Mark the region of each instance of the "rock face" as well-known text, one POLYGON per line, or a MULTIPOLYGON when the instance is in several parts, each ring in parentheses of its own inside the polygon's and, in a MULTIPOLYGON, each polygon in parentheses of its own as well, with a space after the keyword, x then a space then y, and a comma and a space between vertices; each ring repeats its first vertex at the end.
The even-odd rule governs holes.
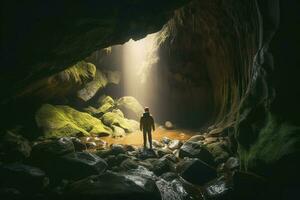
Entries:
POLYGON ((127 96, 120 98, 117 102, 117 107, 124 113, 126 117, 132 119, 139 120, 142 115, 144 111, 144 110, 141 104, 133 97, 129 96, 127 96))
POLYGON ((156 186, 154 181, 148 178, 133 176, 134 175, 121 174, 110 172, 104 174, 99 176, 93 176, 83 180, 71 184, 65 198, 70 199, 96 199, 98 198, 106 200, 130 199, 135 200, 145 199, 146 200, 159 200, 161 199, 159 191, 156 186))
POLYGON ((99 119, 93 117, 87 113, 80 112, 68 106, 54 106, 49 104, 45 104, 37 111, 36 115, 36 119, 37 125, 43 130, 45 137, 57 137, 72 136, 85 135, 87 136, 91 134, 106 136, 111 134, 112 130, 108 127, 103 124, 99 119))
POLYGON ((31 147, 28 140, 21 136, 10 131, 8 131, 1 137, 0 148, 1 153, 0 156, 0 160, 3 161, 19 161, 24 160, 24 159, 29 157, 31 151, 31 147))

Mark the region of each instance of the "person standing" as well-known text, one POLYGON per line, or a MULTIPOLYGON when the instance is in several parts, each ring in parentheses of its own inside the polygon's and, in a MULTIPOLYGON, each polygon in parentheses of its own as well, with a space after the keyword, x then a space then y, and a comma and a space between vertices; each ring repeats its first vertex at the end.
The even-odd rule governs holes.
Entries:
POLYGON ((143 133, 144 149, 146 149, 147 143, 147 137, 148 135, 149 146, 150 144, 150 149, 152 149, 152 130, 155 131, 155 127, 154 120, 150 112, 148 107, 145 107, 144 112, 141 118, 140 119, 140 129, 143 133))

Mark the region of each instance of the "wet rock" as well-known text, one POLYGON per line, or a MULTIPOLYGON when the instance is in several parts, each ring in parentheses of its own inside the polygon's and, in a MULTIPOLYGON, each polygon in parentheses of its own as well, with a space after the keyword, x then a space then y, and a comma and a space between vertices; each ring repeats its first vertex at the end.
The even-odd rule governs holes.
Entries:
POLYGON ((204 186, 204 194, 207 199, 231 199, 230 197, 230 193, 232 190, 230 183, 223 177, 220 177, 210 182, 204 186))
POLYGON ((159 158, 163 157, 165 155, 174 153, 172 151, 166 147, 162 147, 164 148, 157 149, 156 152, 159 158))
POLYGON ((122 161, 123 161, 131 157, 125 154, 119 154, 116 156, 116 160, 119 165, 122 161))
POLYGON ((162 157, 168 159, 174 163, 177 163, 179 160, 179 158, 173 154, 169 154, 165 155, 162 157))
POLYGON ((179 151, 179 157, 182 158, 186 157, 193 158, 197 158, 204 162, 205 162, 210 165, 215 165, 214 161, 214 157, 212 155, 204 146, 197 142, 193 142, 189 141, 182 145, 179 151))
POLYGON ((194 184, 201 185, 202 185, 215 178, 216 178, 217 174, 215 169, 198 159, 196 158, 192 159, 186 159, 181 162, 178 164, 176 169, 178 170, 182 178, 194 184))
POLYGON ((172 140, 167 137, 163 137, 161 140, 161 142, 168 145, 170 142, 172 140))
POLYGON ((138 158, 143 160, 145 159, 152 158, 156 158, 158 157, 155 152, 154 150, 150 149, 139 149, 138 152, 137 156, 138 158))
POLYGON ((124 113, 126 117, 130 119, 139 120, 144 111, 143 107, 142 106, 134 97, 130 96, 125 96, 119 99, 118 99, 117 103, 117 107, 124 113))
POLYGON ((205 138, 205 140, 203 142, 205 145, 213 143, 219 141, 218 137, 209 137, 205 138))
POLYGON ((172 150, 178 149, 182 146, 182 142, 179 140, 171 140, 168 145, 168 148, 172 150))
POLYGON ((156 140, 152 140, 152 143, 153 147, 157 148, 161 148, 164 147, 164 144, 156 140))
POLYGON ((110 155, 111 152, 110 149, 104 149, 102 150, 97 150, 95 153, 96 155, 102 158, 104 158, 110 155))
POLYGON ((131 145, 124 145, 125 151, 128 152, 136 151, 136 147, 135 147, 131 145))
POLYGON ((156 186, 155 182, 149 178, 138 176, 140 175, 135 175, 124 173, 106 172, 105 174, 96 176, 92 176, 74 183, 70 185, 65 195, 65 199, 87 199, 85 200, 94 199, 107 199, 111 200, 124 199, 139 200, 143 199, 148 200, 160 200, 161 198, 160 193, 156 186))
POLYGON ((116 155, 121 154, 125 154, 126 152, 126 151, 123 145, 119 144, 112 144, 111 147, 111 154, 116 155))
POLYGON ((20 135, 14 133, 10 131, 7 131, 0 139, 0 159, 7 162, 21 161, 30 156, 31 148, 31 147, 27 139, 26 139, 20 135))
POLYGON ((130 158, 129 158, 125 160, 121 163, 120 167, 121 166, 123 169, 127 170, 136 169, 138 168, 138 162, 130 158))
POLYGON ((163 174, 164 173, 172 171, 176 170, 175 169, 174 163, 168 159, 164 157, 153 161, 153 167, 151 171, 153 171, 155 175, 159 176, 163 174))
POLYGON ((22 192, 27 193, 36 192, 41 190, 47 186, 49 182, 49 180, 46 176, 45 172, 38 168, 31 166, 17 163, 13 163, 11 164, 1 165, 0 168, 0 175, 1 179, 0 183, 1 187, 5 187, 14 188, 22 192))
POLYGON ((239 163, 239 159, 235 157, 231 157, 226 161, 225 166, 225 167, 231 170, 236 169, 238 169, 240 164, 239 163))
POLYGON ((193 142, 197 142, 205 140, 205 137, 202 135, 195 135, 191 137, 188 141, 193 142))
POLYGON ((58 176, 62 178, 65 178, 75 180, 86 177, 91 175, 103 173, 106 169, 108 165, 103 159, 94 154, 86 152, 75 152, 77 153, 73 153, 65 155, 51 162, 53 163, 52 168, 48 168, 48 171, 54 176, 58 176))
POLYGON ((163 174, 159 177, 167 181, 171 181, 179 177, 178 176, 176 173, 172 172, 167 172, 163 174))
POLYGON ((90 149, 95 149, 97 146, 96 142, 87 142, 86 145, 87 148, 90 149))
POLYGON ((174 126, 172 122, 170 121, 166 121, 164 125, 165 128, 170 130, 175 128, 174 127, 174 126))
POLYGON ((70 139, 71 139, 74 146, 75 151, 79 151, 79 152, 83 151, 87 149, 87 146, 79 139, 75 137, 71 137, 70 139))
POLYGON ((115 166, 117 165, 117 160, 115 155, 110 155, 106 157, 105 160, 107 162, 109 170, 110 169, 111 169, 115 166))
POLYGON ((75 152, 75 149, 72 140, 69 138, 65 137, 63 138, 51 140, 47 140, 40 142, 35 143, 32 148, 32 156, 35 160, 40 159, 48 159, 52 157, 64 155, 70 153, 75 152))

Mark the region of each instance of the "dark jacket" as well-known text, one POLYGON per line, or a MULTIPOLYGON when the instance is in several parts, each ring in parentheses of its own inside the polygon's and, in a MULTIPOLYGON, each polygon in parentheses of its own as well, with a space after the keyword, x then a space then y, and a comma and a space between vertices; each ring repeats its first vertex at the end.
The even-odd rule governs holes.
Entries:
POLYGON ((155 126, 153 117, 149 114, 151 113, 146 112, 142 114, 144 115, 140 118, 140 129, 141 131, 144 130, 142 131, 146 130, 150 131, 152 128, 153 132, 155 130, 155 126))

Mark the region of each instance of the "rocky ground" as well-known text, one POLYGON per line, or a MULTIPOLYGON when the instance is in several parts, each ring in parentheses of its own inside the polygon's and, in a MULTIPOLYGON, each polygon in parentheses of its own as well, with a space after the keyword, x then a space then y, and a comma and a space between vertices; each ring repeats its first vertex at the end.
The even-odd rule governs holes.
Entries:
POLYGON ((256 191, 264 184, 264 179, 255 175, 239 171, 239 161, 230 151, 230 145, 227 137, 213 134, 205 134, 195 135, 186 141, 176 140, 164 137, 159 141, 153 140, 153 150, 145 149, 136 146, 119 144, 105 145, 96 148, 88 142, 75 137, 67 137, 47 139, 42 139, 32 142, 27 141, 24 137, 8 131, 1 140, 1 157, 0 174, 1 178, 0 193, 1 199, 107 199, 160 199, 171 200, 194 199, 251 199, 254 195, 258 195, 256 191))

